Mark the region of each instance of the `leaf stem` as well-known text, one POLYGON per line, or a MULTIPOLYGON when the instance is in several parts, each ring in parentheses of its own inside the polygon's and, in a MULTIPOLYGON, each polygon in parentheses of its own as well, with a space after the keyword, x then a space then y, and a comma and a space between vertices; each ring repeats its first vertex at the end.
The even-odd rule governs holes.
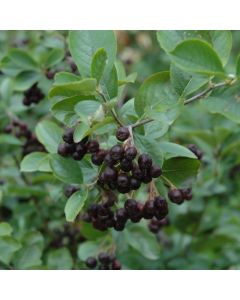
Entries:
POLYGON ((161 175, 161 177, 167 186, 171 188, 176 188, 176 187, 170 180, 165 177, 166 176, 161 175))

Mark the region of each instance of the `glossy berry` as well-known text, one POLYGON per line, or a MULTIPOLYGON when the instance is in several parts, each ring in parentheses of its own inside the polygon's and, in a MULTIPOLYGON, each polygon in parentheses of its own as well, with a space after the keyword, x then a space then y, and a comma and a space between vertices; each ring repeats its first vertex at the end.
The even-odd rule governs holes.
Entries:
POLYGON ((100 254, 99 252, 98 258, 100 263, 105 264, 106 264, 106 265, 110 263, 110 258, 109 254, 105 253, 106 252, 101 252, 100 254))
POLYGON ((116 133, 116 138, 120 141, 125 141, 130 135, 130 133, 127 127, 122 127, 118 128, 118 129, 116 133))
POLYGON ((117 179, 117 183, 119 187, 121 187, 126 188, 130 186, 130 182, 129 177, 125 174, 121 174, 119 175, 118 175, 117 179))
POLYGON ((111 269, 114 270, 120 270, 122 266, 121 267, 121 263, 117 260, 114 260, 111 266, 111 269))
POLYGON ((131 171, 133 169, 133 165, 132 161, 130 161, 125 158, 123 158, 120 164, 120 167, 122 171, 127 172, 131 171))
POLYGON ((52 79, 54 78, 55 72, 54 72, 50 70, 46 72, 46 77, 51 80, 52 79))
POLYGON ((170 200, 174 203, 179 204, 183 203, 184 200, 182 195, 181 190, 177 189, 172 189, 168 192, 168 196, 170 200))
POLYGON ((184 199, 189 201, 190 200, 191 200, 193 195, 192 194, 192 189, 190 188, 183 188, 185 189, 181 189, 181 192, 184 199))
POLYGON ((84 153, 83 152, 81 153, 82 152, 77 152, 75 151, 72 155, 72 157, 73 159, 78 161, 82 160, 83 156, 84 158, 84 153))
POLYGON ((143 208, 143 217, 146 219, 150 219, 154 216, 155 212, 154 200, 148 200, 145 204, 143 208))
POLYGON ((106 155, 106 151, 104 150, 100 150, 96 153, 93 153, 91 157, 91 159, 92 163, 98 166, 100 166, 103 162, 106 155))
POLYGON ((118 161, 116 160, 121 160, 123 156, 124 152, 124 150, 122 146, 120 145, 117 145, 113 146, 110 150, 110 155, 113 160, 118 161))
POLYGON ((66 129, 62 137, 63 139, 66 143, 73 143, 74 141, 73 142, 73 137, 74 129, 73 128, 69 128, 67 129, 66 129))
POLYGON ((105 183, 106 182, 115 181, 117 178, 117 171, 115 169, 108 167, 107 167, 103 173, 105 183))
POLYGON ((151 177, 155 178, 159 178, 157 177, 161 176, 162 172, 161 168, 155 165, 152 165, 151 170, 150 168, 150 173, 151 177))
POLYGON ((87 149, 89 153, 94 153, 98 152, 99 148, 99 144, 97 140, 92 140, 88 142, 87 145, 87 149))
POLYGON ((88 268, 93 269, 97 266, 97 260, 93 257, 88 257, 85 263, 88 268))
POLYGON ((107 153, 104 158, 104 162, 107 166, 112 167, 118 162, 112 158, 110 154, 111 153, 107 153))
POLYGON ((114 225, 114 229, 117 231, 123 231, 125 228, 125 223, 118 222, 120 223, 116 222, 114 225))
POLYGON ((135 158, 137 155, 137 151, 136 147, 132 146, 128 147, 126 150, 125 148, 124 156, 127 160, 131 160, 135 159, 135 158))
POLYGON ((130 192, 130 186, 125 187, 117 186, 117 189, 119 193, 125 194, 130 192))
POLYGON ((64 142, 63 144, 59 144, 58 149, 58 154, 64 157, 68 156, 69 152, 69 150, 66 144, 64 142))
POLYGON ((156 224, 154 224, 150 222, 148 225, 149 230, 153 233, 156 234, 158 233, 160 229, 158 225, 156 224))
POLYGON ((95 203, 94 203, 90 205, 87 211, 90 216, 93 217, 97 217, 99 209, 99 205, 95 203))
POLYGON ((136 200, 134 199, 127 199, 124 205, 124 209, 125 208, 127 213, 130 214, 132 214, 138 210, 138 204, 136 200))
POLYGON ((139 180, 142 180, 143 174, 141 170, 137 167, 134 167, 132 171, 132 177, 139 180))
POLYGON ((148 154, 141 154, 138 159, 138 163, 139 167, 141 170, 145 170, 151 168, 152 164, 152 160, 149 156, 148 154))
POLYGON ((131 179, 130 177, 130 186, 132 190, 136 190, 140 188, 141 184, 141 181, 137 179, 132 177, 131 179))
POLYGON ((119 208, 116 212, 116 220, 117 222, 121 222, 123 223, 127 221, 128 217, 128 216, 127 212, 125 208, 119 208))

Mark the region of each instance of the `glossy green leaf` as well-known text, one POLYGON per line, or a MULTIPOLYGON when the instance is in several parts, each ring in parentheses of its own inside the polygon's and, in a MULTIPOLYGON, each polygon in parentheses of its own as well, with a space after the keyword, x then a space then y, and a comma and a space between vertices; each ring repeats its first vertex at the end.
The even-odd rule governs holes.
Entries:
POLYGON ((74 134, 73 139, 74 137, 74 142, 77 143, 81 141, 84 137, 88 135, 88 132, 90 128, 88 124, 84 123, 79 123, 76 127, 74 131, 74 134))
POLYGON ((77 82, 81 80, 81 77, 72 73, 61 71, 63 72, 58 72, 54 77, 54 85, 60 85, 68 83, 71 83, 77 81, 77 82))
POLYGON ((196 156, 193 154, 194 153, 187 148, 186 148, 178 144, 169 142, 160 142, 159 145, 159 147, 164 154, 165 154, 165 158, 178 157, 182 157, 195 158, 196 160, 196 156))
POLYGON ((163 168, 163 175, 172 182, 175 186, 179 187, 180 186, 186 182, 191 180, 195 177, 196 177, 200 164, 198 160, 196 159, 181 157, 175 157, 164 161, 163 168))
POLYGON ((117 96, 118 94, 118 80, 116 68, 114 65, 111 71, 107 73, 104 73, 103 77, 100 83, 107 100, 109 100, 117 96))
POLYGON ((143 115, 146 110, 150 110, 154 108, 154 107, 158 105, 162 105, 167 108, 176 103, 177 101, 177 95, 173 90, 171 85, 169 76, 169 72, 161 72, 152 75, 144 81, 139 90, 136 96, 134 103, 136 112, 139 116, 143 115))
POLYGON ((57 153, 58 145, 61 143, 62 139, 63 130, 53 122, 46 120, 44 120, 39 123, 38 124, 36 128, 36 134, 38 139, 45 147, 50 153, 57 153))
POLYGON ((63 49, 55 48, 48 52, 47 56, 46 56, 44 64, 45 68, 49 68, 55 65, 60 62, 61 62, 64 57, 65 54, 63 49))
POLYGON ((170 52, 172 60, 180 67, 188 71, 200 74, 213 75, 224 75, 223 67, 220 59, 217 54, 211 46, 211 45, 206 42, 197 39, 188 40, 184 41, 176 46, 174 50, 170 52))
POLYGON ((76 192, 69 198, 67 202, 64 210, 65 212, 66 220, 69 222, 73 222, 77 216, 80 212, 84 205, 88 195, 88 190, 86 189, 82 190, 76 192))
POLYGON ((95 30, 84 30, 80 31, 71 31, 69 35, 69 46, 71 54, 74 60, 78 67, 80 74, 84 77, 90 76, 91 72, 91 66, 92 58, 96 51, 100 48, 104 48, 107 54, 108 59, 105 72, 108 73, 112 69, 115 59, 117 50, 116 39, 113 31, 95 30))
POLYGON ((21 172, 33 172, 38 171, 47 172, 51 172, 51 169, 49 165, 49 157, 47 153, 39 152, 34 152, 25 156, 21 163, 20 169, 21 167, 21 172))
POLYGON ((92 59, 91 66, 91 77, 96 78, 98 82, 99 82, 103 74, 104 70, 106 66, 107 60, 107 54, 103 47, 97 50, 92 59))
POLYGON ((23 92, 27 90, 28 89, 39 80, 41 76, 40 73, 39 73, 32 71, 24 71, 17 75, 14 81, 14 90, 17 91, 21 91, 23 92))
POLYGON ((50 165, 55 176, 62 181, 67 183, 78 184, 82 182, 83 177, 80 164, 76 161, 70 158, 64 158, 60 156, 57 154, 52 154, 50 157, 50 165))
POLYGON ((70 251, 66 248, 64 246, 64 248, 53 250, 49 252, 47 259, 47 263, 48 269, 55 270, 71 270, 73 267, 73 260, 70 251))

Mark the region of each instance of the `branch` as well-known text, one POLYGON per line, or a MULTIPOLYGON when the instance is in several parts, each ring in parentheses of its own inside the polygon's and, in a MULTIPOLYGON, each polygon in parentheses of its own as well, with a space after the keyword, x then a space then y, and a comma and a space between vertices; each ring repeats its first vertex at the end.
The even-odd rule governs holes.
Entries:
MULTIPOLYGON (((115 120, 120 126, 124 126, 124 125, 118 117, 116 111, 112 108, 111 107, 110 111, 113 116, 115 120)), ((108 102, 104 94, 100 92, 99 93, 99 94, 102 98, 104 102, 104 103, 108 103, 108 102)))

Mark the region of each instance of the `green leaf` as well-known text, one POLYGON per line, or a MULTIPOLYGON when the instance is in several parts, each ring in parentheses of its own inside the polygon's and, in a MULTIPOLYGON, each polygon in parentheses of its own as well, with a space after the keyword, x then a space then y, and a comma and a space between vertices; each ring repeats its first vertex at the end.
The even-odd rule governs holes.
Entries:
POLYGON ((238 84, 236 85, 231 87, 223 88, 218 88, 220 89, 214 91, 210 96, 203 100, 201 100, 201 104, 210 112, 215 114, 216 113, 220 114, 233 121, 237 123, 240 123, 240 98, 239 94, 240 90, 240 85, 238 84))
POLYGON ((64 57, 64 51, 63 49, 55 48, 48 52, 48 56, 47 54, 44 64, 45 68, 49 68, 57 64, 62 61, 62 60, 64 57))
POLYGON ((66 248, 64 246, 64 248, 53 250, 48 253, 47 262, 48 269, 55 270, 71 270, 73 267, 73 260, 70 251, 66 248))
POLYGON ((78 103, 75 107, 75 111, 77 114, 81 119, 83 121, 86 123, 88 123, 92 121, 93 117, 98 110, 101 106, 101 103, 97 101, 91 100, 86 100, 78 103))
POLYGON ((116 39, 113 31, 95 30, 86 30, 84 31, 70 31, 69 38, 69 46, 71 54, 74 60, 78 67, 80 74, 84 77, 90 76, 91 72, 91 67, 92 57, 99 48, 104 48, 107 54, 107 58, 108 58, 105 70, 106 74, 112 69, 115 59, 117 50, 116 39))
POLYGON ((15 137, 15 136, 7 134, 0 134, 0 143, 2 144, 6 144, 20 146, 24 143, 23 142, 15 137))
POLYGON ((2 261, 4 263, 9 264, 15 252, 21 248, 21 246, 19 242, 15 239, 11 237, 7 236, 3 236, 5 237, 0 237, 0 261, 2 261))
POLYGON ((162 105, 166 107, 169 107, 177 102, 177 96, 175 92, 174 92, 170 83, 169 72, 161 72, 154 74, 145 80, 141 86, 136 96, 134 104, 136 112, 139 116, 143 115, 146 110, 154 109, 154 107, 158 105, 162 105))
POLYGON ((57 153, 58 146, 62 140, 63 130, 54 123, 50 121, 46 120, 42 120, 36 127, 36 134, 39 141, 44 145, 48 152, 53 153, 57 153))
POLYGON ((81 77, 77 75, 67 72, 63 72, 65 71, 56 73, 55 77, 54 78, 55 81, 54 82, 55 87, 57 85, 61 85, 67 83, 71 83, 77 81, 77 82, 81 80, 81 77))
POLYGON ((185 72, 174 64, 172 62, 170 69, 170 76, 171 82, 177 94, 182 97, 185 97, 193 93, 203 86, 210 81, 209 77, 202 77, 194 75, 194 76, 190 74, 185 72))
POLYGON ((55 176, 62 181, 68 183, 74 183, 78 184, 81 183, 83 178, 80 163, 70 158, 64 158, 60 156, 57 154, 52 154, 50 157, 50 165, 55 176))
POLYGON ((220 59, 217 54, 211 46, 211 45, 206 42, 197 39, 188 40, 184 41, 176 46, 174 50, 170 52, 172 60, 180 67, 190 72, 209 75, 224 75, 223 67, 220 59))
POLYGON ((138 226, 135 226, 131 227, 127 230, 125 232, 126 239, 129 245, 139 252, 143 256, 151 260, 156 260, 160 258, 161 251, 160 246, 155 237, 155 236, 150 233, 147 228, 138 226))
POLYGON ((74 131, 74 136, 73 136, 75 144, 76 143, 77 143, 81 141, 84 137, 88 135, 88 132, 90 128, 89 125, 88 125, 84 123, 79 123, 76 127, 74 131))
POLYGON ((159 142, 145 136, 140 135, 138 134, 134 134, 134 138, 137 145, 141 151, 141 152, 145 152, 149 154, 152 158, 155 164, 156 164, 161 167, 163 162, 163 154, 160 149, 159 144, 159 142))
POLYGON ((221 59, 224 66, 227 63, 229 56, 231 52, 232 44, 232 35, 231 31, 223 30, 212 30, 211 32, 210 30, 210 35, 211 43, 221 59))
POLYGON ((200 164, 200 163, 197 159, 176 157, 178 158, 171 158, 167 160, 164 161, 163 168, 163 175, 168 179, 176 186, 180 186, 187 181, 189 181, 193 179, 197 174, 200 164))
POLYGON ((125 79, 121 80, 118 81, 118 85, 120 86, 130 83, 135 83, 135 82, 137 78, 137 73, 135 72, 133 73, 128 75, 125 79))
POLYGON ((106 73, 104 73, 103 77, 100 83, 103 90, 103 93, 107 96, 105 97, 109 100, 117 96, 118 94, 118 82, 117 71, 115 66, 114 65, 112 69, 110 72, 106 73))
POLYGON ((99 244, 98 242, 94 241, 88 241, 81 243, 78 247, 78 252, 77 250, 78 257, 81 261, 85 261, 89 256, 96 256, 98 252, 99 244))
POLYGON ((88 196, 88 190, 86 189, 83 191, 81 191, 81 190, 74 193, 67 201, 64 211, 65 212, 66 220, 69 222, 73 222, 77 216, 80 212, 83 207, 88 196))
POLYGON ((34 60, 29 54, 29 53, 23 50, 19 49, 11 49, 8 54, 8 55, 13 62, 18 66, 24 69, 25 70, 34 70, 37 68, 37 64, 34 60))
POLYGON ((17 270, 21 270, 30 269, 35 267, 35 268, 39 267, 42 263, 41 256, 42 256, 42 252, 41 245, 37 244, 33 244, 33 245, 23 247, 16 255, 14 258, 14 265, 17 270))
POLYGON ((103 47, 102 48, 97 50, 92 59, 91 68, 91 77, 96 78, 98 82, 99 82, 103 74, 104 70, 106 66, 107 60, 107 54, 103 47))
POLYGON ((17 75, 14 81, 14 90, 17 91, 21 91, 23 92, 27 90, 28 89, 39 80, 41 75, 39 73, 32 71, 24 71, 17 75))
POLYGON ((33 172, 38 171, 47 172, 51 172, 51 169, 49 165, 49 157, 47 153, 39 152, 34 152, 25 156, 21 163, 21 164, 20 168, 21 172, 33 172))
POLYGON ((80 81, 77 81, 68 83, 60 84, 53 86, 49 93, 49 98, 51 98, 57 96, 65 97, 82 96, 95 96, 96 92, 96 83, 97 85, 96 79, 90 78, 86 79, 84 79, 80 81))
POLYGON ((3 236, 10 236, 13 230, 10 224, 9 224, 5 222, 1 222, 0 225, 0 234, 1 238, 3 236))
POLYGON ((196 160, 196 157, 193 153, 193 152, 189 150, 189 149, 178 144, 173 143, 169 142, 160 142, 159 145, 160 150, 166 154, 168 154, 164 157, 168 159, 174 157, 182 157, 195 158, 196 160))
POLYGON ((239 54, 237 58, 236 69, 236 76, 239 77, 240 77, 240 56, 239 54))

